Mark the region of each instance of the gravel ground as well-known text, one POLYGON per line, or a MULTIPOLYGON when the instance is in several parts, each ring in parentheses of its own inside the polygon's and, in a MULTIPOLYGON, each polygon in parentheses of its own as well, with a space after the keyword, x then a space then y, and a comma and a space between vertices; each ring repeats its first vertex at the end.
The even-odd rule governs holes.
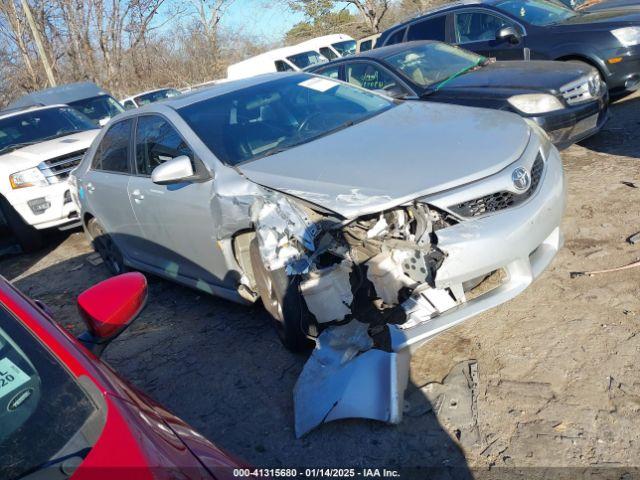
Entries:
MULTIPOLYGON (((545 467, 583 467, 640 466, 640 438, 638 418, 640 407, 640 374, 636 365, 640 348, 640 268, 572 280, 568 272, 621 266, 640 258, 640 245, 629 245, 625 238, 640 230, 640 190, 621 182, 635 182, 640 187, 640 95, 632 96, 612 106, 612 119, 600 134, 563 152, 569 190, 568 207, 563 227, 567 243, 547 272, 519 297, 439 336, 413 357, 405 420, 398 427, 365 420, 347 420, 324 425, 298 441, 293 434, 292 390, 306 358, 286 352, 280 345, 261 307, 246 308, 150 277, 149 305, 135 324, 108 348, 104 358, 129 380, 197 428, 212 441, 259 466, 459 466, 472 469, 490 466, 545 467)), ((81 232, 66 235, 53 235, 46 250, 34 255, 13 256, 0 261, 0 273, 32 297, 41 299, 54 311, 59 321, 77 333, 80 329, 74 299, 85 288, 107 277, 105 267, 87 262, 91 251, 81 232)))

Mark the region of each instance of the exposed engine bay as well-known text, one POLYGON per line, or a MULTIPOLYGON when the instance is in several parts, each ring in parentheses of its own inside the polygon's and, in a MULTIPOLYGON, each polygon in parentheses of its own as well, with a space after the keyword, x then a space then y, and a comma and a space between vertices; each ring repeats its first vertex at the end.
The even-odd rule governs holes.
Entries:
POLYGON ((349 221, 345 221, 320 213, 279 196, 275 202, 263 202, 254 218, 261 256, 267 269, 271 271, 284 270, 288 277, 299 277, 299 291, 305 301, 313 325, 320 330, 325 326, 347 322, 355 319, 374 328, 390 324, 403 325, 408 319, 407 313, 416 307, 417 297, 426 298, 430 304, 429 314, 435 314, 465 300, 461 289, 435 289, 435 276, 446 255, 437 247, 437 231, 457 222, 453 218, 424 204, 417 203, 349 221))

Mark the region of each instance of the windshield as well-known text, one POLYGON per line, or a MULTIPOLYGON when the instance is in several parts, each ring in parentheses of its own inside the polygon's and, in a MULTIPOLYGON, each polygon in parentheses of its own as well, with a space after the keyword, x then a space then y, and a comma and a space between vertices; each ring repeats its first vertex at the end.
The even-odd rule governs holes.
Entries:
POLYGON ((356 53, 356 42, 353 40, 344 41, 332 44, 332 47, 342 56, 352 55, 356 53))
POLYGON ((385 58, 385 60, 408 79, 421 87, 430 87, 462 73, 479 65, 486 60, 484 57, 465 50, 442 43, 434 42, 411 48, 385 58))
MULTIPOLYGON (((90 398, 66 369, 0 304, 0 450, 2 454, 2 480, 12 480, 37 470, 45 463, 88 446, 86 441, 75 443, 78 439, 76 435, 84 430, 83 426, 90 424, 89 419, 99 412, 90 398)), ((87 456, 85 452, 78 456, 87 456)))
POLYGON ((7 153, 21 147, 78 132, 96 128, 87 117, 69 107, 55 107, 25 112, 0 119, 0 154, 7 153))
POLYGON ((531 24, 541 26, 553 24, 579 15, 574 11, 553 0, 503 0, 494 4, 495 7, 519 19, 531 24))
POLYGON ((327 61, 326 58, 321 55, 315 51, 310 51, 286 57, 288 60, 294 64, 297 68, 303 69, 311 65, 322 63, 327 61))
POLYGON ((138 106, 141 106, 152 103, 162 100, 180 95, 180 92, 174 89, 165 89, 161 90, 148 93, 135 97, 135 101, 138 106))
POLYGON ((124 111, 124 109, 118 102, 108 95, 98 96, 84 99, 73 102, 69 102, 68 105, 72 106, 92 120, 94 124, 99 125, 100 120, 108 119, 124 111))
POLYGON ((301 74, 296 74, 249 87, 202 101, 179 109, 180 114, 200 138, 219 159, 229 165, 235 165, 254 159, 270 155, 310 141, 367 119, 393 107, 394 103, 388 99, 330 79, 301 74))

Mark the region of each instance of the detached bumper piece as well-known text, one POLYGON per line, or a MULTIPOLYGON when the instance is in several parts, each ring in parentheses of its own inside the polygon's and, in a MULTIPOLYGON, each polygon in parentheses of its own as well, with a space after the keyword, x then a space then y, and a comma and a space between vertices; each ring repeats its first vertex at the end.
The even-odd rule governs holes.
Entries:
POLYGON ((411 354, 442 332, 515 297, 530 285, 552 261, 562 244, 561 232, 556 228, 548 238, 526 258, 515 260, 505 267, 507 280, 495 289, 441 313, 435 312, 433 306, 437 301, 429 301, 426 294, 415 295, 403 305, 410 310, 405 325, 389 325, 390 351, 373 348, 373 341, 368 332, 368 325, 355 321, 342 326, 329 327, 318 337, 316 347, 298 379, 294 391, 295 433, 298 438, 323 423, 346 418, 366 418, 394 424, 401 423, 404 404, 404 394, 408 384, 411 354))

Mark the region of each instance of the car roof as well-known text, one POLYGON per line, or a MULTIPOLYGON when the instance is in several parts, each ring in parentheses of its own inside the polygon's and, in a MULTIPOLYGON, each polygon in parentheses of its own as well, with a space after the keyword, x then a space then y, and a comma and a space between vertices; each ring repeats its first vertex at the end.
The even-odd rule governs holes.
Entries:
POLYGON ((176 90, 177 92, 177 89, 173 87, 161 87, 163 88, 158 88, 145 91, 128 96, 122 99, 121 102, 124 102, 128 100, 132 100, 136 98, 137 97, 148 94, 167 90, 176 90))
POLYGON ((81 82, 77 83, 71 83, 37 91, 24 95, 10 104, 9 108, 30 106, 37 105, 45 105, 64 104, 87 98, 110 94, 94 83, 90 82, 81 82))
POLYGON ((388 32, 392 32, 402 27, 406 26, 414 21, 437 13, 444 12, 455 9, 459 7, 479 5, 492 5, 499 0, 457 0, 432 8, 426 9, 415 15, 405 20, 386 29, 381 35, 386 38, 388 32))

